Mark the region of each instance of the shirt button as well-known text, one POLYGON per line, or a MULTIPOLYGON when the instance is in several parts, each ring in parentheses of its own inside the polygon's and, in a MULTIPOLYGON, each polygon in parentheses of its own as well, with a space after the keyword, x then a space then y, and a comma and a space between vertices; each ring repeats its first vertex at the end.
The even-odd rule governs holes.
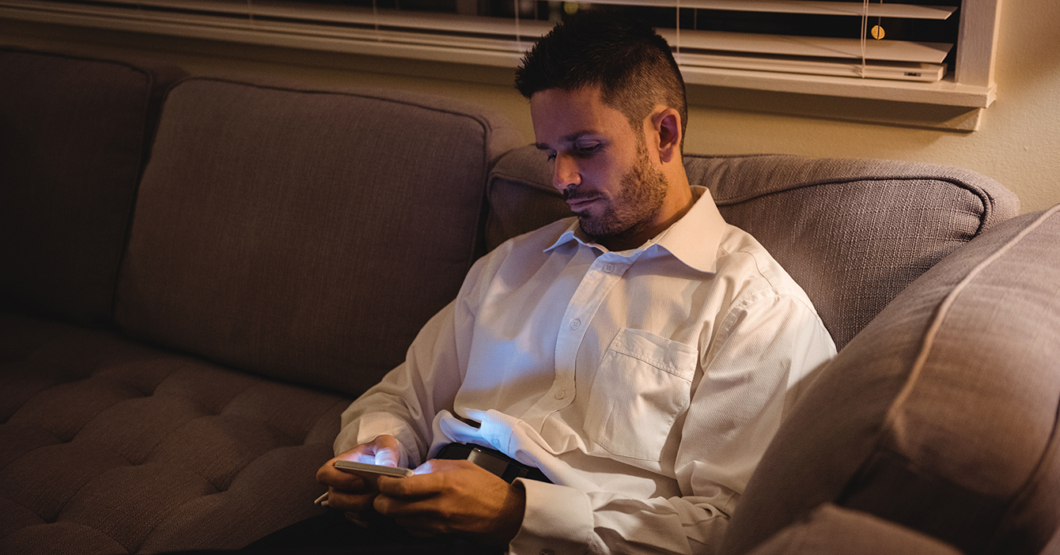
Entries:
POLYGON ((613 273, 615 269, 615 265, 611 263, 607 263, 604 267, 604 271, 607 273, 613 273))
POLYGON ((576 330, 580 328, 581 324, 581 323, 580 319, 572 319, 569 325, 571 330, 576 330))
POLYGON ((558 400, 562 400, 567 397, 567 393, 568 394, 566 390, 560 390, 556 392, 555 391, 554 398, 558 400))

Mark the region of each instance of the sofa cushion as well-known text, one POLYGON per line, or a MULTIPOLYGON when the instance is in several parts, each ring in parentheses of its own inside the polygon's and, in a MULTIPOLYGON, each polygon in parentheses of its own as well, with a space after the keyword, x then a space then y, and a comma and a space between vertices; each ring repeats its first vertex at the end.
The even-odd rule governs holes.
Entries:
POLYGON ((960 551, 945 543, 887 521, 860 512, 825 504, 783 530, 755 549, 750 555, 918 555, 963 555, 960 551))
POLYGON ((235 367, 283 379, 360 394, 400 362, 420 326, 454 297, 478 252, 487 172, 495 157, 514 140, 500 123, 473 107, 390 91, 324 92, 197 78, 177 84, 165 101, 152 158, 143 178, 117 296, 116 321, 132 336, 191 352, 235 367))
POLYGON ((830 502, 886 519, 947 542, 967 553, 1039 553, 1054 535, 1060 520, 1060 441, 1057 435, 1060 377, 1060 206, 1005 222, 949 256, 908 287, 826 367, 780 429, 748 485, 725 538, 723 553, 742 554, 823 502, 830 502))
POLYGON ((198 359, 158 351, 107 333, 10 315, 0 315, 0 500, 0 553, 37 554, 67 553, 90 554, 142 553, 200 548, 236 549, 270 532, 319 512, 311 501, 325 489, 314 481, 315 470, 332 456, 331 444, 338 430, 339 416, 351 400, 227 370, 198 359))
MULTIPOLYGON (((992 226, 1018 214, 1018 201, 1014 194, 990 178, 965 170, 921 163, 876 160, 814 159, 791 156, 684 156, 689 183, 709 187, 725 220, 753 234, 807 292, 840 349, 901 290, 949 253, 992 226)), ((487 224, 488 245, 492 248, 504 240, 570 214, 558 193, 551 186, 550 166, 537 148, 530 146, 513 151, 500 160, 491 175, 490 192, 491 213, 487 224)))
POLYGON ((0 206, 0 307, 56 317, 83 324, 110 322, 115 283, 142 166, 145 161, 162 92, 183 73, 177 68, 157 63, 132 63, 6 48, 0 50, 0 206))

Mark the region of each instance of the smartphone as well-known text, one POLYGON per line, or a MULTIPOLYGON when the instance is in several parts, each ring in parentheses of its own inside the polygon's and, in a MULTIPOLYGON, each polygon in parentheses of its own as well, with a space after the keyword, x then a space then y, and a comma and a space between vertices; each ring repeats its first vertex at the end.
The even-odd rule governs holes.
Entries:
POLYGON ((413 475, 413 471, 409 469, 362 463, 345 460, 339 460, 334 463, 335 468, 340 470, 357 474, 366 477, 388 476, 393 477, 408 477, 413 475))

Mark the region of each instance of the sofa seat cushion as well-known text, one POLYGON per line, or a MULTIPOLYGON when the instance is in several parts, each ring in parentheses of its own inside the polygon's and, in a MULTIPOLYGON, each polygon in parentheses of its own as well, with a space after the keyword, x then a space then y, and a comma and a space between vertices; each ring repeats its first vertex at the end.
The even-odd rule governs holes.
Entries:
POLYGON ((331 444, 337 431, 340 413, 351 400, 231 371, 192 357, 171 354, 124 340, 113 334, 9 315, 0 315, 0 506, 0 553, 140 553, 198 548, 238 548, 274 530, 319 512, 311 501, 325 490, 314 481, 315 470, 332 456, 331 444))
POLYGON ((147 156, 163 92, 184 73, 176 67, 158 63, 130 63, 0 47, 0 262, 0 306, 85 324, 110 322, 115 284, 140 175, 147 156))
MULTIPOLYGON (((1020 204, 1014 194, 996 181, 970 171, 937 165, 898 161, 847 159, 821 159, 775 155, 720 156, 684 155, 689 183, 709 188, 725 220, 755 236, 805 290, 840 349, 903 289, 931 266, 985 230, 1018 214, 1020 204)), ((551 184, 550 166, 544 154, 531 145, 510 152, 492 170, 489 190, 491 210, 486 228, 489 247, 571 213, 551 184)))
POLYGON ((966 553, 1039 553, 1055 535, 1060 520, 1060 438, 1057 434, 1060 403, 1060 208, 1029 214, 1004 222, 943 260, 897 296, 822 372, 778 432, 749 483, 726 535, 723 553, 740 555, 822 503, 831 503, 886 519, 949 543, 966 553))

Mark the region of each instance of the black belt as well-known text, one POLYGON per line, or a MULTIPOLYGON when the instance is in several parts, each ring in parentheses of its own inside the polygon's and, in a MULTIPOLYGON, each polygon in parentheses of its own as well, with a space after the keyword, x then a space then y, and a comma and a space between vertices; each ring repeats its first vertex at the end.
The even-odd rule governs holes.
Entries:
POLYGON ((524 478, 548 483, 552 482, 537 468, 521 463, 499 451, 489 448, 471 444, 451 443, 444 446, 438 453, 435 458, 449 460, 468 460, 498 476, 510 484, 517 478, 524 478))

